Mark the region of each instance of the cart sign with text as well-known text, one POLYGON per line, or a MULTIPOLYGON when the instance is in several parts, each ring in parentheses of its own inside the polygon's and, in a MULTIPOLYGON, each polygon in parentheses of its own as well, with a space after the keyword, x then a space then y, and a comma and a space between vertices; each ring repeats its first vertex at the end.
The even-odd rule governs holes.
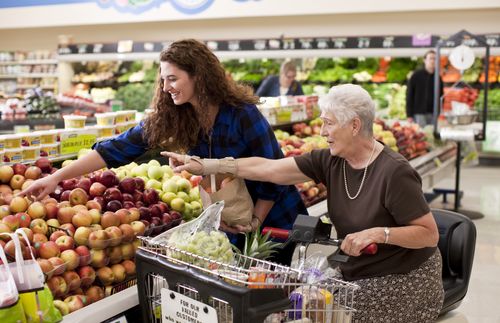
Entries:
POLYGON ((208 322, 213 323, 218 323, 217 313, 216 310, 212 307, 176 292, 165 288, 161 289, 161 300, 162 308, 161 306, 162 323, 204 323, 208 322))

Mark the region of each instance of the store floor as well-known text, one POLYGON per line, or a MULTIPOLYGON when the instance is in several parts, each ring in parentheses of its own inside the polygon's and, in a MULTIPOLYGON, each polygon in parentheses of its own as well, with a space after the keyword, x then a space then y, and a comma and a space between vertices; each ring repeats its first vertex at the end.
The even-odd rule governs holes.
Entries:
MULTIPOLYGON (((463 209, 482 212, 485 218, 474 220, 477 231, 477 240, 472 275, 467 295, 458 308, 439 318, 438 323, 500 323, 500 187, 500 167, 463 167, 461 175, 461 188, 464 192, 462 203, 463 209)), ((449 178, 437 184, 436 187, 443 188, 454 188, 454 178, 449 178)), ((308 251, 308 255, 317 250, 325 250, 325 254, 331 253, 331 247, 312 245, 308 251)), ((430 206, 434 208, 444 208, 440 200, 435 200, 430 206)), ((447 208, 451 208, 453 204, 453 198, 449 198, 447 208)))

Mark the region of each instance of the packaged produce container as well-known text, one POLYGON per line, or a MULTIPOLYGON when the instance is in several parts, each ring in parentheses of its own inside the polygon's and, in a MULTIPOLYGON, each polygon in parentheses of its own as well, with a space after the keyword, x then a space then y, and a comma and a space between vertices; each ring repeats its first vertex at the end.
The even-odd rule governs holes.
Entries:
POLYGON ((115 134, 118 135, 119 135, 127 131, 130 127, 129 123, 122 123, 120 124, 116 124, 115 130, 115 134))
POLYGON ((80 129, 85 127, 86 116, 68 115, 64 116, 63 116, 65 123, 65 129, 80 129))
POLYGON ((5 140, 3 136, 0 136, 0 151, 3 151, 5 147, 5 140))
POLYGON ((99 125, 94 127, 97 131, 97 137, 100 138, 106 138, 114 136, 115 132, 115 125, 111 125, 105 126, 99 125))
POLYGON ((40 156, 43 157, 53 158, 59 156, 59 151, 60 143, 57 143, 53 144, 41 145, 40 152, 40 156))
POLYGON ((35 132, 31 133, 23 134, 22 137, 22 146, 25 147, 30 146, 28 147, 36 146, 34 147, 39 147, 41 143, 41 138, 39 133, 35 132))
POLYGON ((4 160, 4 155, 5 151, 4 150, 0 150, 0 164, 7 161, 4 160))
POLYGON ((4 152, 4 162, 11 163, 18 163, 23 162, 23 149, 21 148, 14 148, 12 149, 5 149, 4 152))
POLYGON ((120 124, 124 123, 128 121, 127 118, 130 114, 129 112, 125 111, 117 111, 116 113, 115 124, 120 124))
POLYGON ((36 146, 29 146, 23 147, 23 161, 33 161, 39 158, 40 156, 40 145, 36 146))
POLYGON ((46 131, 39 131, 38 133, 40 137, 40 144, 42 145, 53 144, 57 142, 58 130, 48 130, 46 131))
POLYGON ((22 135, 16 134, 6 134, 8 135, 3 135, 2 137, 4 140, 4 148, 7 149, 14 149, 21 148, 22 135))
POLYGON ((97 113, 95 114, 97 125, 102 126, 110 126, 115 124, 116 113, 110 112, 108 113, 97 113))
POLYGON ((126 123, 127 122, 135 121, 136 119, 136 115, 137 111, 135 110, 123 110, 125 111, 121 111, 125 114, 126 119, 126 123))

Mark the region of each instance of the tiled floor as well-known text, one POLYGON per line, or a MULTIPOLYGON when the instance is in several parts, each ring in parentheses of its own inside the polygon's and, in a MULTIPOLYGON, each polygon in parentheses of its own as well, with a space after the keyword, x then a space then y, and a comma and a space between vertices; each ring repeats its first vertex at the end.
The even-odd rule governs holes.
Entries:
MULTIPOLYGON (((474 221, 477 231, 476 251, 471 279, 468 292, 460 307, 440 318, 438 322, 455 323, 500 323, 500 167, 473 167, 462 169, 461 187, 464 192, 464 196, 461 206, 465 209, 482 212, 486 217, 474 221)), ((442 181, 438 186, 440 187, 453 188, 453 179, 442 181)), ((431 205, 436 208, 442 206, 438 201, 431 205)))

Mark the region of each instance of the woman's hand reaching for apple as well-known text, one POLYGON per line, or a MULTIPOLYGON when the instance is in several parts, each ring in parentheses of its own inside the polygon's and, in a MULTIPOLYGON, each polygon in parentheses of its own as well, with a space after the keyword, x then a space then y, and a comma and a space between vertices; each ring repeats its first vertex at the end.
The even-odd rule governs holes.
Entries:
POLYGON ((192 174, 197 175, 203 175, 203 164, 193 159, 188 155, 183 155, 171 152, 166 152, 161 152, 161 155, 169 158, 169 164, 173 171, 179 173, 184 170, 192 174))
POLYGON ((29 186, 24 190, 19 193, 18 192, 18 196, 26 196, 31 199, 41 200, 48 195, 53 192, 54 192, 59 182, 55 175, 50 175, 43 178, 39 179, 35 181, 29 186))

